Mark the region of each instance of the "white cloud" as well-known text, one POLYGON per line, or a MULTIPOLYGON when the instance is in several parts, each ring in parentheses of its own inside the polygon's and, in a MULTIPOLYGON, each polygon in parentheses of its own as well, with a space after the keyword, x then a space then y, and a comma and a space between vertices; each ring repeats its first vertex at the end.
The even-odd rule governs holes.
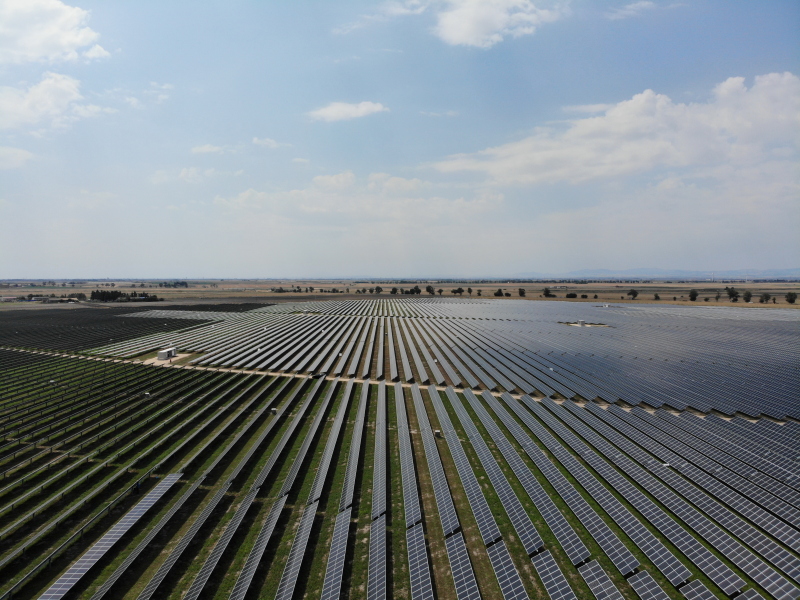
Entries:
POLYGON ((151 82, 149 88, 143 92, 146 96, 154 97, 157 104, 160 104, 170 98, 170 91, 175 88, 172 84, 160 84, 156 82, 151 82))
POLYGON ((0 129, 16 128, 28 125, 36 125, 47 120, 51 120, 57 125, 61 123, 60 119, 82 98, 80 91, 80 82, 70 76, 53 73, 45 73, 40 82, 26 89, 22 89, 6 86, 0 87, 0 129))
POLYGON ((309 115, 312 119, 330 122, 353 119, 381 112, 388 112, 389 108, 379 103, 365 101, 358 103, 354 103, 334 102, 325 107, 310 112, 309 115))
POLYGON ((25 150, 17 148, 0 146, 0 170, 14 169, 22 167, 25 163, 33 157, 33 154, 25 150))
POLYGON ((210 144, 203 144, 205 145, 198 146, 191 148, 191 153, 196 154, 221 153, 225 152, 223 147, 210 144))
POLYGON ((263 138, 253 137, 252 142, 255 146, 256 145, 272 149, 275 149, 281 146, 282 144, 270 138, 263 138))
POLYGON ((566 9, 559 4, 552 8, 540 8, 532 0, 447 0, 437 15, 437 24, 434 31, 439 38, 450 45, 461 45, 488 48, 502 41, 507 37, 517 37, 533 34, 540 25, 558 20, 562 17, 566 9))
POLYGON ((437 21, 432 33, 447 44, 488 48, 502 41, 507 37, 517 37, 533 34, 540 25, 558 20, 568 14, 569 0, 407 0, 384 3, 377 13, 362 16, 358 21, 336 29, 334 33, 347 34, 372 22, 380 22, 397 17, 422 14, 427 12, 434 13, 437 21))
POLYGON ((82 54, 85 58, 94 59, 107 58, 111 54, 98 44, 95 44, 92 48, 82 54))
POLYGON ((758 76, 750 89, 745 87, 743 77, 731 78, 717 86, 709 102, 685 104, 673 102, 669 97, 647 90, 609 108, 601 115, 570 121, 565 128, 539 128, 528 138, 472 154, 455 155, 434 165, 442 172, 472 171, 485 174, 499 184, 580 183, 591 179, 610 178, 659 169, 683 169, 695 176, 719 177, 720 169, 745 167, 783 158, 775 158, 781 155, 797 156, 800 137, 800 78, 790 73, 758 76))
POLYGON ((79 58, 79 50, 93 44, 92 48, 82 54, 87 58, 101 58, 109 55, 104 49, 95 43, 100 35, 87 26, 89 12, 81 8, 69 6, 58 0, 3 0, 0 4, 0 64, 19 64, 42 61, 50 62, 63 61, 73 61, 79 58))
POLYGON ((655 9, 657 6, 654 2, 647 0, 636 1, 623 7, 613 9, 606 13, 606 17, 611 20, 619 20, 637 16, 641 14, 642 12, 655 9))
POLYGON ((293 158, 292 161, 293 163, 304 164, 309 164, 310 160, 309 159, 297 157, 298 158, 293 158))
POLYGON ((429 183, 416 179, 407 179, 382 173, 371 174, 365 179, 360 179, 350 170, 335 175, 314 177, 310 185, 304 188, 278 192, 263 192, 251 188, 232 197, 217 196, 214 201, 216 205, 231 210, 239 211, 244 210, 259 214, 267 214, 284 219, 305 222, 307 218, 321 217, 320 224, 329 224, 329 219, 339 216, 345 218, 349 228, 363 221, 390 223, 394 226, 417 226, 422 222, 462 222, 479 214, 497 210, 503 204, 503 194, 480 189, 471 199, 422 192, 431 187, 429 183))
POLYGON ((421 114, 425 116, 436 117, 454 117, 459 116, 459 112, 454 110, 449 110, 442 112, 436 112, 420 111, 420 115, 421 114))

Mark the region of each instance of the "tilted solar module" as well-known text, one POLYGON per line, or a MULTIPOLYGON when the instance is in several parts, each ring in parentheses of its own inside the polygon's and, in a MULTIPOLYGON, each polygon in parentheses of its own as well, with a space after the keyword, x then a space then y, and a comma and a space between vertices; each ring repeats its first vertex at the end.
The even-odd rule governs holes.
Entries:
POLYGON ((58 579, 40 598, 46 600, 57 600, 63 597, 106 553, 172 486, 182 476, 181 472, 166 476, 141 500, 132 508, 58 579))
POLYGON ((335 522, 321 595, 319 600, 335 600, 340 597, 350 524, 352 508, 348 508, 337 515, 335 522))
POLYGON ((503 539, 488 547, 487 552, 499 584, 504 600, 528 600, 529 597, 522 582, 522 580, 511 558, 507 548, 503 539))
POLYGON ((385 381, 381 381, 378 387, 375 427, 373 480, 372 495, 372 519, 375 519, 386 512, 386 496, 387 492, 386 469, 386 390, 385 381))
POLYGON ((310 532, 312 527, 318 506, 318 501, 306 506, 300 519, 300 523, 296 532, 288 558, 281 576, 275 600, 291 600, 296 585, 299 572, 302 564, 306 549, 310 532))
POLYGON ((457 516, 448 484, 423 401, 418 386, 413 384, 411 389, 428 466, 432 482, 438 512, 441 522, 444 535, 448 536, 460 528, 460 523, 457 516))
POLYGON ((458 600, 479 600, 481 597, 470 561, 465 543, 461 532, 458 532, 444 539, 456 591, 456 596, 458 600))
POLYGON ((551 600, 578 600, 576 596, 548 549, 532 557, 532 562, 551 600))
POLYGON ((579 572, 589 588, 597 600, 623 600, 623 596, 596 560, 593 560, 578 568, 579 572))
POLYGON ((483 543, 487 546, 499 539, 501 535, 482 490, 441 399, 439 393, 434 386, 429 386, 428 391, 450 452, 455 464, 462 485, 482 537, 483 543))
POLYGON ((716 596, 699 580, 693 580, 686 584, 680 588, 681 593, 689 600, 716 600, 716 596))
POLYGON ((371 522, 370 528, 369 549, 368 578, 367 587, 367 600, 385 600, 387 597, 387 578, 386 515, 383 514, 371 522))
POLYGON ((642 571, 628 578, 628 582, 637 594, 643 600, 669 600, 669 597, 647 571, 642 571))
POLYGON ((239 575, 232 591, 228 600, 242 600, 245 596, 265 550, 274 530, 274 528, 288 497, 285 495, 277 499, 271 508, 253 547, 250 552, 243 568, 239 575))
POLYGON ((406 530, 407 549, 411 594, 411 600, 433 600, 434 596, 431 577, 429 559, 425 543, 424 532, 422 522, 406 530))
POLYGON ((403 389, 401 383, 395 383, 395 399, 397 419, 397 425, 403 494, 403 505, 405 514, 406 528, 410 528, 422 520, 422 516, 417 485, 417 478, 406 410, 403 389))
MULTIPOLYGON (((456 411, 485 470, 520 540, 529 556, 541 549, 544 545, 542 540, 525 509, 487 445, 483 437, 473 423, 464 409, 460 401, 451 388, 447 388, 447 395, 456 411)), ((490 417, 471 390, 465 390, 464 394, 475 411, 481 421, 485 423, 490 417)))

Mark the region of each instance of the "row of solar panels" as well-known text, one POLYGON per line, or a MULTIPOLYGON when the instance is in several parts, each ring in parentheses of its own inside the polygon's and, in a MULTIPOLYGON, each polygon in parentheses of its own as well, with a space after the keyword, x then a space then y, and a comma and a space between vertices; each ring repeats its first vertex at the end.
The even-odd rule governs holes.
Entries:
POLYGON ((616 400, 706 411, 714 409, 730 414, 740 411, 750 415, 800 416, 793 399, 800 393, 796 370, 791 363, 798 357, 796 333, 780 322, 694 318, 694 327, 685 326, 692 317, 657 313, 655 323, 642 324, 637 317, 587 305, 514 301, 513 316, 529 316, 531 320, 502 320, 509 303, 480 301, 459 303, 455 316, 451 302, 402 303, 416 314, 412 317, 353 316, 322 303, 308 303, 312 313, 297 312, 304 305, 294 305, 291 311, 236 313, 237 318, 197 327, 187 331, 155 335, 98 349, 100 353, 129 356, 169 344, 204 354, 195 363, 279 371, 368 377, 489 389, 518 390, 523 393, 616 400), (554 319, 576 319, 575 308, 595 314, 611 327, 568 327, 554 319), (542 322, 540 313, 553 318, 542 322))
MULTIPOLYGON (((737 517, 727 507, 713 508, 686 480, 661 463, 652 464, 658 448, 644 437, 647 421, 631 413, 589 405, 585 409, 573 403, 537 402, 523 396, 522 403, 505 393, 500 399, 483 392, 483 402, 468 389, 463 400, 450 388, 444 393, 501 504, 551 598, 577 597, 550 551, 546 548, 476 425, 480 421, 555 538, 597 598, 618 598, 620 593, 596 558, 610 561, 643 599, 665 597, 662 589, 541 449, 542 444, 623 530, 662 574, 688 598, 703 598, 710 593, 673 554, 561 443, 565 443, 723 592, 733 596, 747 585, 731 568, 697 540, 699 535, 776 599, 800 598, 800 592, 782 573, 797 581, 796 558, 751 526, 737 528, 731 525, 737 517), (494 414, 595 541, 602 554, 594 558, 486 407, 494 414), (648 493, 643 495, 622 473, 631 478, 648 493), (727 533, 713 522, 717 521, 732 533, 727 533), (669 510, 667 514, 649 495, 669 510), (478 419, 473 422, 468 406, 478 419)), ((430 387, 427 393, 455 466, 460 484, 448 479, 420 388, 413 384, 410 392, 458 599, 481 597, 450 489, 463 489, 504 598, 526 598, 527 594, 476 476, 476 464, 470 461, 437 388, 430 387)), ((422 518, 404 390, 398 383, 395 388, 397 420, 412 598, 431 597, 430 562, 425 543, 425 529, 430 536, 432 523, 422 518)), ((322 596, 339 597, 350 530, 354 474, 359 466, 369 386, 364 386, 356 415, 339 512, 336 516, 322 596)), ((291 598, 320 500, 309 497, 279 587, 278 597, 291 598)), ((380 599, 385 591, 385 513, 374 514, 370 534, 370 588, 380 599)), ((316 381, 255 483, 261 484, 284 448, 290 443, 303 416, 317 396, 322 380, 316 381)), ((311 427, 311 439, 320 425, 336 385, 332 385, 311 427)), ((219 559, 228 530, 237 524, 238 511, 205 563, 219 559)), ((263 525, 271 529, 286 500, 283 491, 263 525)), ((383 383, 377 388, 378 420, 385 422, 385 387, 383 383)), ((382 459, 377 428, 374 459, 386 461, 384 434, 382 459)), ((195 581, 207 580, 217 562, 203 567, 195 581)), ((311 379, 297 387, 280 411, 285 411, 311 379)), ((160 582, 156 575, 142 596, 151 598, 160 582)), ((327 445, 335 445, 340 431, 332 429, 327 445)), ((204 586, 193 584, 188 596, 197 597, 204 586)), ((244 499, 252 501, 259 489, 254 485, 244 499)), ((174 563, 173 552, 158 572, 174 563)), ((340 406, 336 419, 346 411, 346 399, 340 406)), ((300 454, 304 457, 310 445, 302 443, 300 454)), ((746 597, 759 597, 754 590, 746 590, 746 597)), ((289 469, 292 483, 299 469, 289 469)), ((176 548, 186 548, 185 535, 176 548)), ((245 463, 240 461, 234 477, 245 463)))

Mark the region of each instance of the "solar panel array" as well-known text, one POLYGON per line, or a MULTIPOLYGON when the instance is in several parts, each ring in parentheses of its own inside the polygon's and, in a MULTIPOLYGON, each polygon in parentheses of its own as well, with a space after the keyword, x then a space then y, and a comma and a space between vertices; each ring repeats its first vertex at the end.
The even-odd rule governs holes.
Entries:
POLYGON ((134 526, 141 518, 181 477, 182 473, 174 473, 166 476, 138 503, 123 517, 63 574, 59 578, 45 593, 39 597, 43 600, 58 600, 68 593, 75 584, 100 560, 104 557, 108 550, 134 526))
MULTIPOLYGON (((732 307, 693 307, 638 305, 597 305, 589 303, 529 302, 505 300, 419 298, 290 303, 225 314, 185 312, 187 317, 219 320, 174 333, 157 333, 96 348, 94 352, 126 357, 170 345, 205 354, 195 363, 296 373, 356 374, 360 363, 363 377, 380 378, 388 371, 391 381, 461 385, 526 393, 618 401, 729 414, 739 411, 751 416, 800 417, 800 411, 793 400, 800 394, 796 366, 799 360, 796 328, 784 324, 798 321, 792 309, 756 311, 732 307), (579 319, 604 326, 569 327, 579 319), (367 336, 371 341, 376 328, 380 333, 364 354, 367 336), (381 359, 372 367, 376 345, 381 359), (771 394, 762 394, 765 385, 771 394)), ((181 311, 136 311, 118 320, 166 319, 180 320, 181 311)))
MULTIPOLYGON (((142 600, 182 593, 187 600, 221 594, 234 600, 250 597, 342 597, 358 593, 377 600, 398 595, 420 598, 444 597, 471 598, 498 593, 511 600, 547 595, 551 598, 718 598, 796 600, 800 599, 800 427, 799 423, 674 411, 686 406, 773 411, 794 393, 797 366, 753 359, 761 373, 759 398, 741 379, 747 354, 724 346, 745 331, 781 345, 794 331, 785 311, 696 311, 641 306, 596 308, 613 327, 580 328, 550 321, 565 307, 436 299, 266 307, 241 312, 205 311, 206 324, 195 325, 196 311, 162 311, 148 315, 190 324, 179 334, 195 340, 215 365, 247 355, 249 368, 272 356, 261 372, 235 373, 202 369, 157 367, 33 354, 23 349, 0 351, 0 599, 83 594, 95 600, 137 593, 142 600), (128 547, 119 539, 135 521, 140 504, 115 525, 114 507, 132 505, 130 493, 153 473, 181 472, 186 488, 168 499, 157 519, 138 519, 137 542, 128 547), (616 400, 619 390, 642 401, 639 407, 582 400, 596 397, 616 400), (91 566, 99 560, 115 565, 111 574, 91 566), (421 499, 416 467, 421 467, 423 489, 434 493, 421 499), (533 399, 526 389, 563 397, 533 399), (303 377, 263 376, 264 369, 303 377), (715 355, 701 333, 722 347, 715 355), (525 578, 532 566, 542 584, 525 578), (385 389, 392 373, 396 379, 392 395, 385 389), (775 337, 776 322, 788 332, 775 337), (717 387, 714 377, 732 377, 717 387)), ((143 340, 131 339, 119 345, 134 350, 143 340)))
POLYGON ((669 597, 647 571, 642 571, 628 578, 628 582, 637 594, 641 600, 669 600, 669 597))
POLYGON ((596 560, 593 560, 579 567, 578 571, 597 600, 623 600, 623 596, 596 560))

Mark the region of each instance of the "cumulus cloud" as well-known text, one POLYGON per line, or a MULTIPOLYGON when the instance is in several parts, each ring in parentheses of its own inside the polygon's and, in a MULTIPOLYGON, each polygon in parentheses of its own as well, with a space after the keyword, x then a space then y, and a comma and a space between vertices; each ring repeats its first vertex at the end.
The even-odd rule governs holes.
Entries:
POLYGON ((538 0, 405 0, 385 3, 377 13, 362 16, 360 20, 337 29, 334 33, 347 34, 370 23, 384 21, 395 17, 433 13, 437 21, 432 33, 447 44, 489 48, 509 37, 513 38, 533 34, 540 25, 558 20, 568 14, 568 0, 553 0, 549 2, 538 0))
POLYGON ((643 12, 657 8, 657 6, 654 2, 647 0, 636 1, 625 6, 613 9, 606 13, 606 17, 611 20, 617 20, 629 18, 637 16, 643 12))
POLYGON ((748 90, 742 77, 733 77, 718 85, 708 102, 683 104, 675 102, 667 96, 648 90, 606 109, 603 114, 570 121, 564 128, 540 128, 527 138, 471 154, 455 155, 434 165, 442 172, 470 171, 484 174, 499 184, 579 183, 593 179, 618 177, 659 168, 689 170, 697 176, 712 176, 726 168, 742 168, 786 156, 796 157, 800 135, 800 78, 790 73, 775 73, 755 78, 753 85, 748 90))
POLYGON ((82 99, 79 81, 66 75, 47 72, 40 82, 24 89, 7 86, 0 87, 0 129, 10 129, 39 124, 48 121, 54 126, 62 126, 75 119, 95 115, 108 110, 91 105, 85 106, 77 103, 82 99))
POLYGON ((33 157, 31 153, 25 150, 17 148, 0 146, 0 170, 14 169, 22 167, 25 163, 33 157))
POLYGON ((89 12, 81 8, 69 6, 58 0, 3 0, 0 4, 0 64, 21 64, 31 62, 75 61, 81 56, 90 59, 103 58, 109 55, 101 46, 95 44, 100 35, 88 26, 89 12), (81 52, 81 50, 91 45, 91 49, 81 52))
POLYGON ((478 214, 495 210, 503 203, 503 194, 480 189, 472 198, 452 197, 426 190, 432 185, 417 179, 407 179, 383 173, 376 173, 360 180, 351 170, 340 173, 314 177, 307 187, 288 191, 274 192, 259 191, 251 188, 231 197, 216 196, 215 205, 231 210, 245 210, 279 216, 283 219, 296 220, 315 216, 324 217, 345 217, 349 222, 356 221, 385 222, 397 225, 424 221, 428 223, 445 219, 449 222, 459 222, 478 214))
POLYGON ((196 154, 223 153, 224 151, 223 147, 210 144, 203 144, 205 145, 196 146, 191 149, 191 153, 196 154))
POLYGON ((381 104, 368 101, 357 103, 334 102, 325 107, 310 112, 309 115, 312 119, 330 122, 352 119, 362 117, 381 112, 388 112, 389 108, 381 104))
POLYGON ((256 145, 272 149, 275 149, 281 146, 282 144, 270 138, 263 138, 253 137, 252 142, 255 146, 256 145))
POLYGON ((437 14, 437 24, 434 31, 439 38, 450 45, 461 45, 488 48, 502 41, 507 37, 517 37, 533 34, 540 25, 555 21, 562 17, 565 9, 558 5, 554 8, 541 8, 529 0, 447 0, 437 14))

